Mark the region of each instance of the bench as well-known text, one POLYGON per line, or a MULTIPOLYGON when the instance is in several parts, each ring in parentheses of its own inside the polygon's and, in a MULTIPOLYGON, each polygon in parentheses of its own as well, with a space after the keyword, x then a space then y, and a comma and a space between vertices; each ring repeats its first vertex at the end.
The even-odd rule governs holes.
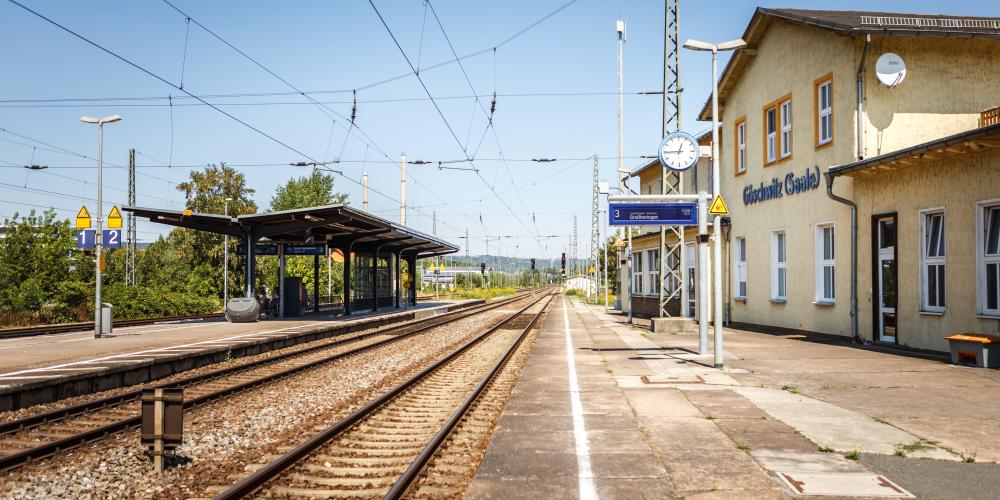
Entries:
POLYGON ((949 341, 951 353, 951 360, 953 364, 970 364, 978 367, 991 368, 1000 368, 1000 335, 968 333, 960 333, 945 338, 949 341), (996 350, 991 357, 991 350, 996 350))

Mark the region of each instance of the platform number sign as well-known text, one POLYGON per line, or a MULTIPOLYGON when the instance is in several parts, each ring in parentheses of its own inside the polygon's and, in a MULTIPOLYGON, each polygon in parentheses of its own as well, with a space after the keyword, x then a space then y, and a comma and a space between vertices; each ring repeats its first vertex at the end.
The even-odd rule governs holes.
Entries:
POLYGON ((77 231, 76 246, 78 248, 84 249, 93 248, 96 246, 96 230, 85 229, 77 231))
POLYGON ((103 231, 103 235, 102 246, 106 248, 119 248, 121 245, 121 229, 107 229, 103 231))

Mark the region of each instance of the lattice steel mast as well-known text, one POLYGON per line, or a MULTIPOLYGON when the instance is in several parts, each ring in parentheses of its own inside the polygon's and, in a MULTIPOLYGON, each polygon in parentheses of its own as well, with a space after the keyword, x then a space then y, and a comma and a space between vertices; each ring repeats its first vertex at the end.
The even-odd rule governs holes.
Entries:
MULTIPOLYGON (((136 221, 135 214, 130 211, 127 216, 126 256, 125 263, 125 276, 126 286, 136 286, 136 221)), ((129 149, 128 191, 128 205, 134 207, 136 203, 136 195, 135 176, 136 172, 135 157, 135 149, 129 149)))
MULTIPOLYGON (((660 284, 658 297, 660 317, 670 317, 672 306, 678 301, 680 316, 686 316, 685 305, 687 301, 686 270, 684 250, 684 226, 663 226, 660 231, 659 268, 660 284), (669 289, 670 283, 674 284, 673 289, 669 289)), ((664 63, 663 89, 662 136, 680 130, 681 116, 680 98, 682 90, 680 86, 679 69, 679 0, 665 0, 664 63)), ((661 164, 661 186, 663 195, 683 193, 683 173, 671 170, 661 164)))

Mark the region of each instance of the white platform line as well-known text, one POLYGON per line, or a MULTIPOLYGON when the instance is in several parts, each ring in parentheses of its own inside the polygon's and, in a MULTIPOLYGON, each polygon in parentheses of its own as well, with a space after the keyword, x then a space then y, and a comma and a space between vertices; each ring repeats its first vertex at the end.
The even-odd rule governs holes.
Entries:
POLYGON ((55 365, 47 367, 30 369, 4 373, 0 373, 0 378, 6 378, 22 374, 43 372, 50 368, 61 368, 106 361, 107 360, 118 359, 140 355, 153 353, 176 352, 182 352, 180 349, 198 346, 215 347, 220 347, 212 344, 220 341, 233 340, 248 337, 265 333, 272 333, 292 330, 326 324, 325 322, 317 322, 308 324, 271 330, 260 332, 251 332, 220 339, 214 339, 179 345, 120 354, 80 361, 55 365))
POLYGON ((566 355, 573 422, 573 430, 578 468, 578 478, 579 498, 585 500, 598 498, 594 483, 586 431, 575 364, 574 349, 571 334, 566 300, 564 295, 562 299, 565 339, 566 337, 566 355))

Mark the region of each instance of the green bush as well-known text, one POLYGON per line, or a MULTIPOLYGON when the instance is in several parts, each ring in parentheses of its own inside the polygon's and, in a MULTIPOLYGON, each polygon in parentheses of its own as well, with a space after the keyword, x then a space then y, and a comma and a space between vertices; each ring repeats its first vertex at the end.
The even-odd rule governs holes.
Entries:
POLYGON ((457 293, 458 298, 467 299, 490 299, 502 296, 513 295, 515 292, 514 288, 508 287, 504 288, 475 289, 461 290, 457 293))

